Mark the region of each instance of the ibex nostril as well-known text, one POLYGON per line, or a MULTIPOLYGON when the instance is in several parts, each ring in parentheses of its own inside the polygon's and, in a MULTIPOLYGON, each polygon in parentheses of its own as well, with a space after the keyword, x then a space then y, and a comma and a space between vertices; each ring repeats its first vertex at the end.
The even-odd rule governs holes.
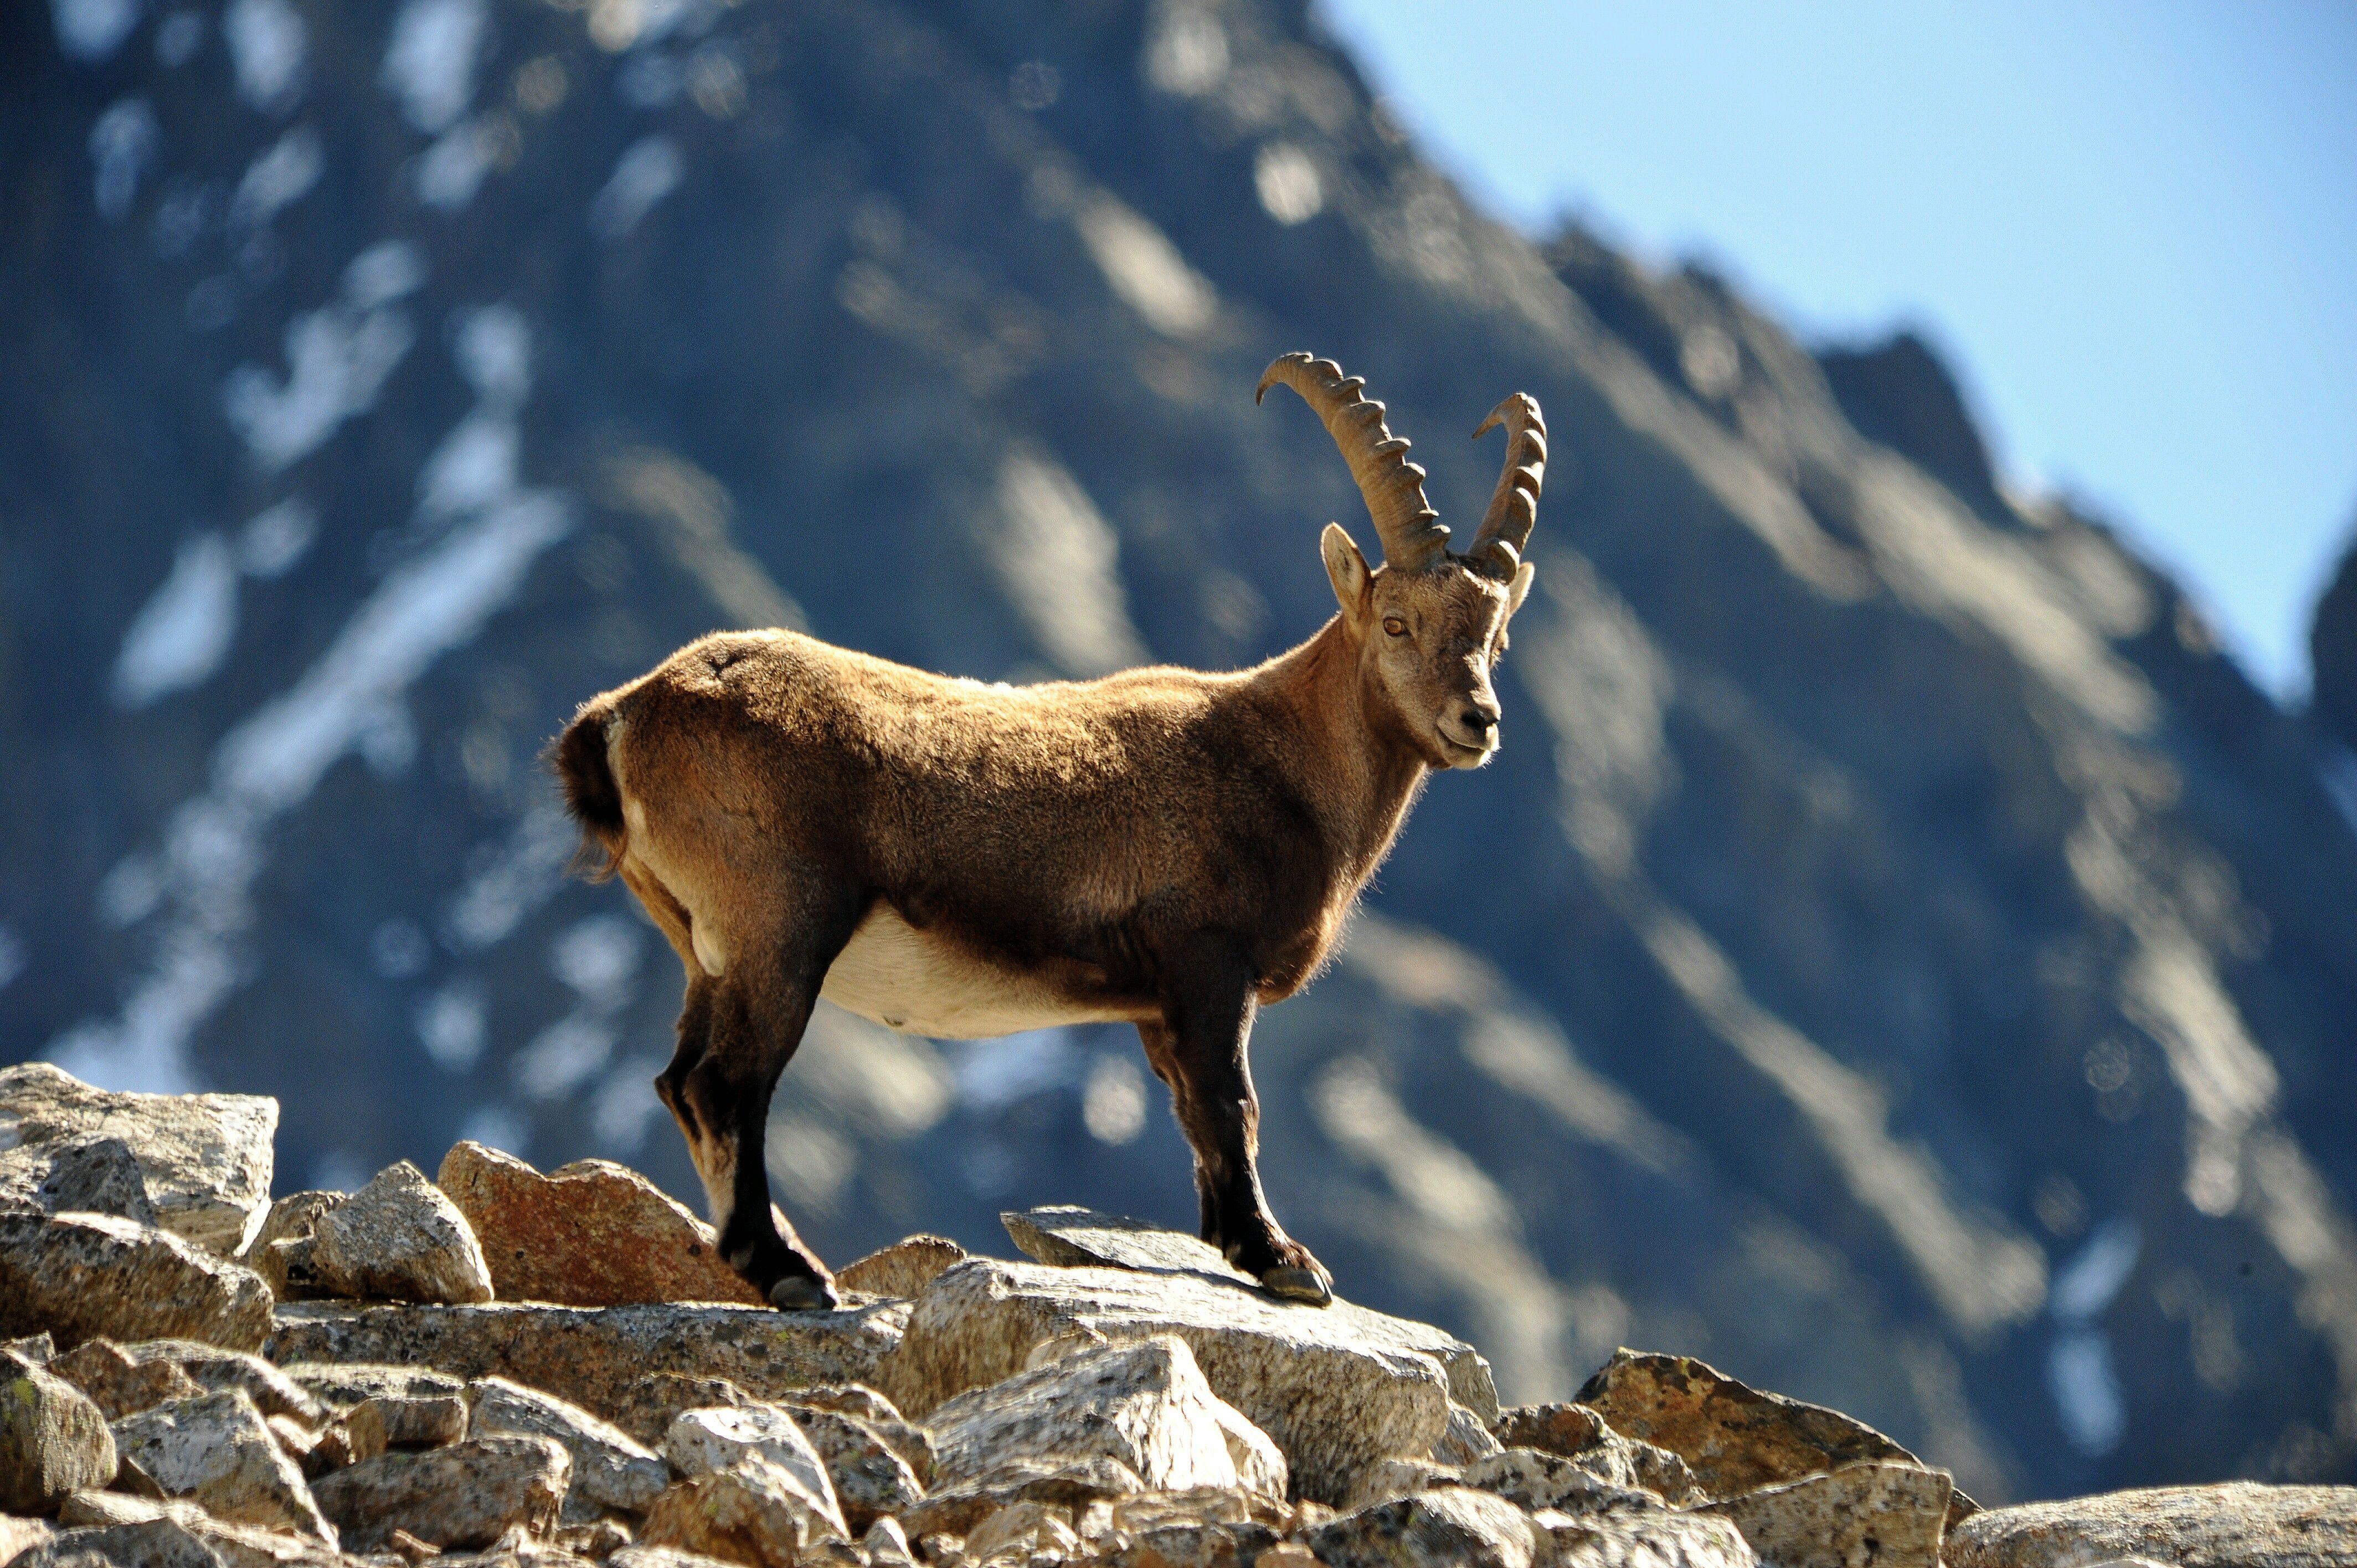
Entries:
POLYGON ((1468 730, 1479 735, 1485 735, 1498 724, 1498 715, 1480 709, 1469 707, 1463 711, 1460 721, 1468 730))

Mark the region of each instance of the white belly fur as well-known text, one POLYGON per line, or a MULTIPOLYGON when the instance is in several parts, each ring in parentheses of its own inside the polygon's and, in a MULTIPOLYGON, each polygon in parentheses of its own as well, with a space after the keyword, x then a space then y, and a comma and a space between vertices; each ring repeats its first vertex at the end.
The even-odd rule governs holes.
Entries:
POLYGON ((1060 1025, 1127 1019, 1128 1014, 1073 1002, 1037 981, 983 962, 952 943, 911 927, 891 907, 879 903, 866 918, 827 973, 820 995, 837 1005, 896 1030, 941 1038, 982 1038, 1060 1025))

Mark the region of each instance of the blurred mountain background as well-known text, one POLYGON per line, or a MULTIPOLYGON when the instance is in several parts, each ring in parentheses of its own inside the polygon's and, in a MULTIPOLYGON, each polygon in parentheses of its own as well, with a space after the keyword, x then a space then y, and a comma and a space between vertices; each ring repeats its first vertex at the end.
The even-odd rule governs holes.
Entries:
MULTIPOLYGON (((1618 1343, 1679 1351, 1877 1423, 1987 1501, 2191 1478, 2357 1479, 2357 567, 2322 599, 2312 709, 2284 712, 2226 656, 2182 588, 2072 505, 2008 492, 1946 366, 1915 337, 1814 355, 1706 270, 1651 271, 1577 226, 1537 243, 1473 208, 1386 113, 1314 14, 1291 1, 658 0, 58 0, 0 10, 0 1061, 43 1057, 112 1087, 267 1091, 283 1101, 279 1187, 340 1187, 474 1136, 547 1165, 600 1155, 695 1188, 650 1081, 667 1056, 680 979, 624 893, 565 879, 574 841, 535 755, 579 701, 716 626, 785 625, 920 666, 1015 682, 1162 660, 1232 667, 1301 640, 1332 610, 1314 540, 1329 517, 1373 540, 1343 466, 1308 412, 1249 396, 1275 353, 1308 346, 1369 378, 1460 526, 1486 498, 1499 456, 1463 436, 1506 391, 1534 392, 1555 433, 1533 596, 1502 671, 1506 750, 1489 769, 1435 781, 1331 974, 1260 1021, 1256 1054, 1273 1201, 1356 1300, 1441 1321, 1483 1346, 1510 1400, 1565 1397, 1618 1343)), ((804 1234, 836 1262, 920 1228, 1002 1251, 1000 1208, 1072 1200, 1190 1225, 1185 1148, 1123 1030, 931 1043, 823 1011, 775 1103, 772 1175, 804 1234)))

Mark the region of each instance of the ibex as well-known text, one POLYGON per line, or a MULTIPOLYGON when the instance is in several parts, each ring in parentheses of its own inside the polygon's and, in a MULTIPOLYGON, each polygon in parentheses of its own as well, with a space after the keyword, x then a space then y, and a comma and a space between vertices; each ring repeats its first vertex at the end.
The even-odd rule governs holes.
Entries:
POLYGON ((1332 1276, 1273 1216, 1256 1174, 1259 1112, 1246 1053, 1257 1006, 1290 996, 1312 978, 1432 769, 1481 767, 1500 746, 1493 671, 1534 572, 1523 560, 1544 472, 1546 434, 1534 399, 1507 397, 1474 434, 1505 426, 1506 467, 1469 552, 1456 554, 1383 410, 1332 362, 1295 352, 1271 364, 1258 387, 1290 386, 1316 410, 1351 468, 1383 549, 1375 570, 1339 522, 1325 528, 1320 548, 1340 611, 1308 641, 1253 669, 1225 673, 1141 667, 1096 680, 1009 687, 923 672, 780 629, 715 634, 684 647, 647 675, 585 703, 554 750, 585 853, 619 875, 677 950, 688 977, 676 1053, 655 1086, 683 1132, 728 1262, 780 1308, 833 1306, 833 1276, 773 1215, 763 1161, 771 1094, 820 997, 888 1026, 939 1037, 982 1037, 1083 1021, 1134 1023, 1193 1150, 1202 1236, 1277 1296, 1324 1305, 1332 1276))

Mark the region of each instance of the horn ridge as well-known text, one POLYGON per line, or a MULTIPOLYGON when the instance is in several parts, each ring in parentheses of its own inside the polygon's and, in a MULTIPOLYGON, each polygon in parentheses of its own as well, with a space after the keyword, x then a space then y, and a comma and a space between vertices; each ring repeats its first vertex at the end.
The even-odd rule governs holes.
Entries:
POLYGON ((1363 396, 1364 378, 1344 375, 1338 363, 1298 351, 1281 356, 1269 365, 1255 392, 1256 405, 1273 384, 1291 387, 1318 414, 1352 472, 1381 542, 1385 562, 1395 569, 1419 570, 1445 553, 1449 534, 1422 490, 1426 470, 1405 458, 1411 443, 1391 434, 1384 422, 1384 404, 1363 396))
POLYGON ((1502 471, 1468 554, 1469 561, 1486 562, 1496 576, 1509 576, 1518 568, 1534 526, 1536 505, 1543 486, 1547 453, 1547 435, 1539 403, 1527 393, 1517 392, 1501 401, 1473 433, 1475 440, 1501 424, 1507 432, 1507 447, 1502 471))

